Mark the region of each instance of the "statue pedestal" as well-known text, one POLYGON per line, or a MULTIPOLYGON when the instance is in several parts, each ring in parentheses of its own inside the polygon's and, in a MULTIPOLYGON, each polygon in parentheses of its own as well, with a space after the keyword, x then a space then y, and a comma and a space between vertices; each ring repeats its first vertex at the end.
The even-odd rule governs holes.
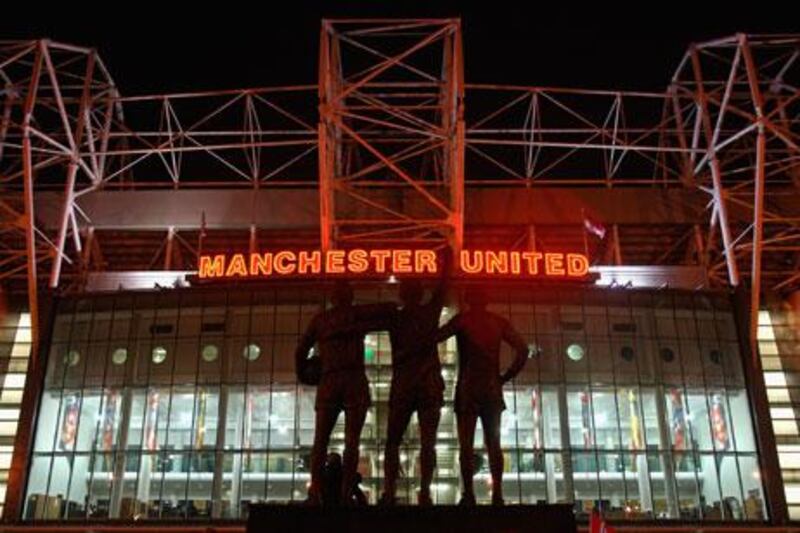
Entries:
POLYGON ((304 532, 324 531, 378 533, 410 532, 414 533, 441 532, 487 532, 491 531, 514 532, 575 532, 576 528, 572 505, 510 505, 503 507, 481 506, 470 507, 448 506, 419 507, 414 506, 339 508, 326 508, 292 505, 257 504, 250 506, 247 533, 304 532))

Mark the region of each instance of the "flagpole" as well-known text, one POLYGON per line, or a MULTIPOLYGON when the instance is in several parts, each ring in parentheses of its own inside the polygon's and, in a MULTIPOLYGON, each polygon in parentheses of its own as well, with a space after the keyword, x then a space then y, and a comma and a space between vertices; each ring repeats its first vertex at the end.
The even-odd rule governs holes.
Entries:
POLYGON ((204 209, 201 213, 201 222, 200 231, 198 237, 198 264, 200 256, 202 256, 203 250, 204 239, 206 235, 206 219, 205 212, 204 209))
POLYGON ((589 257, 589 251, 587 234, 586 221, 585 209, 581 208, 582 219, 581 223, 582 227, 582 233, 585 256, 591 261, 589 257))

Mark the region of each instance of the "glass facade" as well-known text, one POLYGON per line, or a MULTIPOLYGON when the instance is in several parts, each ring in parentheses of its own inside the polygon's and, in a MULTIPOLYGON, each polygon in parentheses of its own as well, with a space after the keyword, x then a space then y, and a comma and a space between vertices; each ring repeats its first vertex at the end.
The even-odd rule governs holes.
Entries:
POLYGON ((800 418, 797 413, 800 402, 800 375, 797 362, 800 351, 799 325, 796 320, 796 312, 789 306, 773 306, 768 310, 759 311, 757 338, 759 351, 770 409, 770 415, 775 438, 789 517, 792 520, 800 520, 800 418))
POLYGON ((0 517, 4 516, 4 506, 9 472, 20 413, 20 406, 25 385, 31 346, 31 318, 29 313, 3 313, 0 308, 0 517))
MULTIPOLYGON (((87 296, 57 301, 26 491, 26 519, 232 519, 245 518, 248 502, 291 502, 305 499, 313 430, 315 389, 296 383, 293 356, 297 340, 313 315, 326 305, 326 287, 309 283, 279 286, 222 287, 87 296)), ((502 430, 505 461, 504 488, 507 503, 573 502, 580 519, 594 506, 602 505, 611 519, 766 520, 766 512, 752 422, 730 300, 723 294, 498 284, 493 288, 491 309, 509 318, 536 354, 515 381, 507 385, 502 430)), ((360 470, 366 495, 374 504, 381 492, 391 352, 387 333, 368 336, 365 357, 373 402, 362 435, 360 470)), ((439 347, 447 390, 437 441, 438 463, 432 490, 438 504, 456 503, 460 493, 456 430, 452 405, 457 359, 453 338, 439 347)), ((416 503, 419 447, 416 423, 412 420, 401 450, 400 501, 416 503)), ((480 427, 476 435, 476 490, 479 502, 489 502, 489 474, 480 427)), ((366 284, 356 289, 359 302, 396 301, 396 284, 366 284)), ((343 424, 341 418, 331 440, 334 451, 343 447, 343 424)), ((453 304, 444 311, 444 321, 459 308, 460 287, 453 287, 453 304)))

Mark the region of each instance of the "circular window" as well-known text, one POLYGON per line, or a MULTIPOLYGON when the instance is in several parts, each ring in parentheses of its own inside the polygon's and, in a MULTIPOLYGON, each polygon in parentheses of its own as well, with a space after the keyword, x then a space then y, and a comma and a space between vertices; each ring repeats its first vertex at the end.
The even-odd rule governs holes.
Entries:
POLYGON ((665 347, 666 348, 661 348, 660 352, 660 356, 663 361, 669 363, 673 362, 675 359, 675 355, 672 349, 665 347))
POLYGON ((585 354, 584 348, 579 344, 571 344, 567 347, 566 352, 567 356, 573 361, 578 361, 582 360, 585 354))
POLYGON ((213 344, 208 344, 203 347, 201 352, 201 356, 204 361, 208 362, 212 362, 217 360, 219 354, 219 350, 217 346, 213 344))
POLYGON ((722 363, 722 352, 716 349, 712 349, 709 353, 709 357, 712 362, 718 365, 722 363))
POLYGON ((126 348, 116 348, 112 354, 112 362, 116 365, 120 365, 124 364, 127 360, 128 352, 126 348))
POLYGON ((250 361, 254 361, 258 359, 261 351, 260 347, 256 344, 248 344, 243 350, 243 357, 250 361))
POLYGON ((167 349, 161 346, 156 346, 158 347, 153 348, 151 355, 154 364, 160 364, 165 361, 167 356, 167 349))
POLYGON ((69 350, 65 359, 67 366, 73 367, 79 364, 80 358, 80 353, 76 350, 69 350))
POLYGON ((634 358, 634 351, 632 347, 628 346, 623 346, 620 351, 620 355, 622 359, 628 362, 632 361, 634 358))

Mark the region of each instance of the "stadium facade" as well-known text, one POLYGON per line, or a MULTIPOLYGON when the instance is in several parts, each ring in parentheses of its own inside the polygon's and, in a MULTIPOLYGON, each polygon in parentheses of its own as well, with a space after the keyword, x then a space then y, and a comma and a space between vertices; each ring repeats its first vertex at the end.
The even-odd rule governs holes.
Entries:
MULTIPOLYGON (((7 484, 3 517, 14 522, 149 520, 210 522, 245 519, 250 502, 299 503, 306 497, 316 389, 297 383, 292 352, 312 316, 326 306, 334 280, 349 279, 359 302, 397 301, 398 281, 415 275, 431 286, 439 276, 441 247, 450 246, 458 259, 442 321, 460 310, 465 292, 477 284, 488 289, 492 310, 507 317, 528 342, 531 355, 523 372, 506 387, 502 435, 506 503, 572 503, 579 520, 599 506, 613 522, 778 524, 800 518, 800 432, 794 360, 800 352, 798 249, 798 36, 741 34, 690 47, 664 93, 465 84, 459 20, 430 20, 323 20, 318 84, 171 95, 122 96, 96 51, 50 41, 0 42, 3 119, 0 137, 2 328, 0 336, 0 466, 7 484)), ((368 334, 364 356, 373 400, 362 436, 360 471, 369 501, 380 497, 392 353, 386 332, 368 334)), ((447 391, 436 443, 438 461, 432 493, 436 504, 455 504, 461 492, 452 397, 458 368, 455 342, 438 347, 447 391)), ((419 439, 415 421, 406 433, 401 454, 400 502, 415 503, 419 472, 419 439)), ((476 438, 478 503, 489 502, 488 467, 480 433, 476 438)), ((330 446, 343 446, 341 419, 330 446)))

